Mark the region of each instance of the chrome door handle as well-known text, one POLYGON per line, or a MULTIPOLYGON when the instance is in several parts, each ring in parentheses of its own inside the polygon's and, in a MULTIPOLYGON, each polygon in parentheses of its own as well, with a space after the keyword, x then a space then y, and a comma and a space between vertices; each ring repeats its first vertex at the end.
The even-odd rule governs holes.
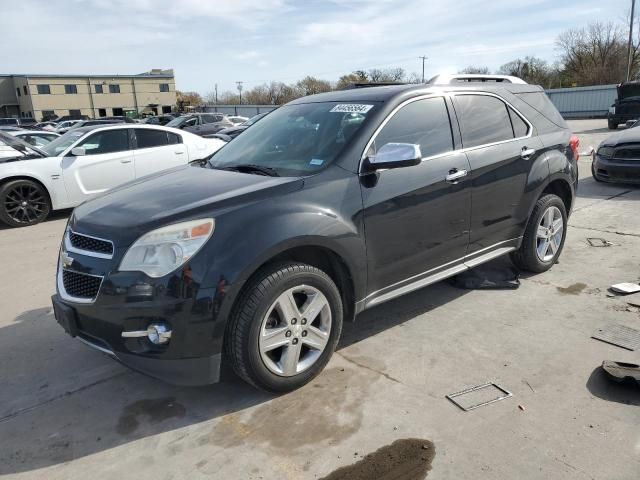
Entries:
POLYGON ((184 151, 175 151, 174 153, 177 155, 181 155, 185 153, 184 151))
POLYGON ((460 170, 454 169, 450 171, 450 172, 445 178, 446 181, 452 183, 457 183, 458 180, 468 175, 468 171, 466 170, 460 170))
POLYGON ((122 158, 121 163, 125 164, 127 163, 131 163, 131 159, 123 159, 122 158))
POLYGON ((531 148, 523 147, 521 153, 521 158, 525 160, 529 160, 536 152, 536 150, 531 148))

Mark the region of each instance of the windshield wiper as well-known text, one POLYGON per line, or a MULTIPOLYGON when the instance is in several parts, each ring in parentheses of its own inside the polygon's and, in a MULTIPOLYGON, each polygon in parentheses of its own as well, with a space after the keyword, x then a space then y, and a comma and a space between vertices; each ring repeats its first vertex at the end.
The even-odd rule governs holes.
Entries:
POLYGON ((253 164, 241 164, 225 167, 212 167, 220 170, 231 171, 235 171, 243 173, 256 174, 261 174, 267 176, 277 177, 280 176, 274 168, 253 164))

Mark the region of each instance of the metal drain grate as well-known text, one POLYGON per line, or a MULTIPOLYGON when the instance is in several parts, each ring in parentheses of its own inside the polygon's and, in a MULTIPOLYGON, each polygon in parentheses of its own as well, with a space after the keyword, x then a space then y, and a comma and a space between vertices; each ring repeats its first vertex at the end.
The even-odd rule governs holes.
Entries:
POLYGON ((633 351, 636 350, 640 350, 640 331, 634 329, 623 325, 612 324, 598 329, 592 336, 592 338, 633 351))
POLYGON ((488 383, 476 386, 454 393, 446 395, 446 398, 464 411, 469 411, 511 397, 512 393, 500 386, 494 383, 488 383), (483 400, 478 402, 479 398, 483 400), (497 391, 498 396, 495 397, 497 391), (490 391, 494 391, 493 395, 490 391))

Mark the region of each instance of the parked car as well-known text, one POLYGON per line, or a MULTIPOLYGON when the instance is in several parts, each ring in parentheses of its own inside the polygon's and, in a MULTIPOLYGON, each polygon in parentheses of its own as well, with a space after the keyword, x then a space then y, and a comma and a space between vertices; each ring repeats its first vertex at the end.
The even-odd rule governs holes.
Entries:
POLYGON ((217 113, 196 113, 180 116, 167 123, 166 126, 185 130, 203 136, 201 135, 213 134, 225 128, 232 127, 233 123, 230 122, 225 115, 217 113))
POLYGON ((601 182, 623 183, 630 184, 640 184, 640 128, 637 123, 631 127, 610 136, 601 143, 598 148, 593 154, 593 160, 591 168, 592 175, 595 180, 601 182))
POLYGON ((235 125, 239 125, 245 122, 250 119, 248 117, 240 116, 227 116, 227 119, 232 123, 235 125))
POLYGON ((16 131, 12 131, 6 132, 11 135, 24 141, 35 147, 41 147, 49 143, 59 137, 61 136, 54 132, 47 131, 33 130, 18 130, 16 131))
POLYGON ((44 146, 37 148, 6 133, 0 132, 0 140, 15 150, 11 158, 0 161, 0 220, 12 227, 20 227, 35 224, 45 219, 52 210, 71 208, 114 187, 147 175, 204 158, 225 144, 221 141, 205 139, 189 133, 164 127, 120 123, 115 125, 103 125, 84 127, 72 130, 44 146))
POLYGON ((67 120, 59 122, 55 128, 55 132, 60 134, 64 134, 76 124, 86 120, 82 120, 76 119, 78 120, 67 120))
POLYGON ((167 124, 175 118, 177 118, 173 115, 169 114, 163 114, 165 115, 148 117, 144 119, 144 123, 148 124, 157 125, 165 125, 167 124))
POLYGON ((101 125, 109 125, 125 123, 122 119, 93 119, 89 120, 82 120, 77 122, 70 127, 67 131, 73 130, 77 128, 88 126, 101 125))
POLYGON ((16 118, 11 117, 9 118, 0 118, 0 126, 13 126, 23 128, 27 128, 32 126, 36 124, 35 119, 31 118, 26 118, 22 117, 16 118))
POLYGON ((43 121, 33 125, 33 128, 39 130, 44 130, 53 131, 57 125, 57 123, 53 121, 43 121))
MULTIPOLYGON (((214 135, 224 135, 232 139, 236 137, 250 126, 254 124, 270 112, 265 112, 254 116, 242 123, 238 125, 220 130, 214 135)), ((206 138, 212 138, 209 136, 205 135, 206 138)))
POLYGON ((176 384, 200 384, 218 381, 221 363, 226 361, 244 380, 267 391, 282 392, 300 387, 323 370, 339 340, 342 324, 362 311, 506 254, 525 271, 544 272, 553 266, 562 252, 578 179, 577 142, 540 87, 518 84, 473 86, 402 86, 346 90, 300 98, 274 111, 216 153, 207 162, 153 175, 78 206, 69 221, 60 252, 54 309, 57 320, 67 332, 138 370, 176 384))
POLYGON ((640 81, 631 81, 622 83, 617 86, 617 97, 614 103, 609 109, 607 118, 608 122, 608 129, 613 130, 618 128, 619 124, 632 120, 636 120, 640 119, 640 81))

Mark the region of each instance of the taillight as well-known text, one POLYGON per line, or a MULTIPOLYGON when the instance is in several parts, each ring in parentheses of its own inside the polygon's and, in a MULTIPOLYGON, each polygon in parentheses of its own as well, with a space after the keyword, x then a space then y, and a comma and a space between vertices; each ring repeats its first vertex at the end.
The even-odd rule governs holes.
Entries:
POLYGON ((580 142, 578 137, 574 134, 573 133, 571 137, 569 143, 574 155, 576 162, 579 160, 579 152, 578 150, 580 142))

